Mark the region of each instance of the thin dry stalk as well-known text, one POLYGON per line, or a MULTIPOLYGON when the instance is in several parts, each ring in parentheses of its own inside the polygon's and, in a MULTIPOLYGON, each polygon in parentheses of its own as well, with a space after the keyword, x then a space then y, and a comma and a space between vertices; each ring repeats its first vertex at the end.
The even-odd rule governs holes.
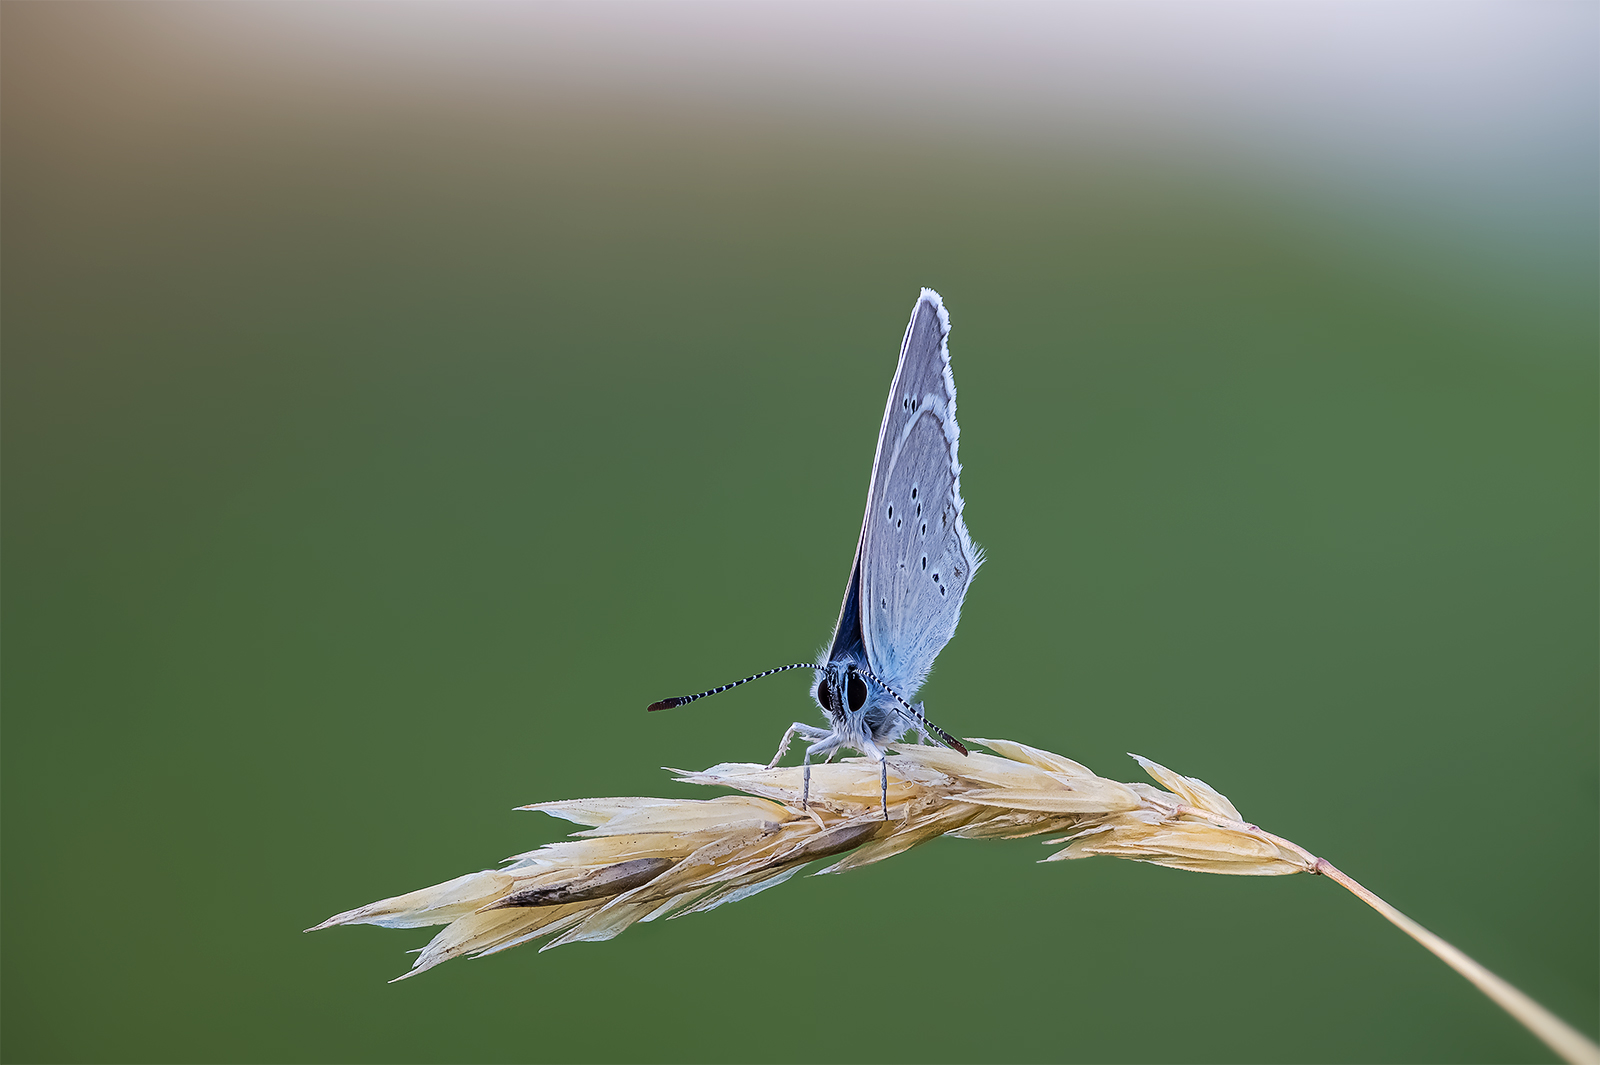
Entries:
POLYGON ((889 782, 889 821, 881 815, 879 766, 863 758, 812 767, 809 808, 800 809, 801 769, 726 763, 698 773, 676 771, 680 781, 728 787, 743 793, 703 801, 631 797, 546 802, 527 806, 589 827, 562 841, 507 859, 508 864, 338 914, 308 932, 346 923, 406 927, 446 925, 419 954, 406 978, 460 955, 483 956, 548 936, 541 950, 573 941, 611 939, 636 922, 702 912, 776 886, 819 858, 838 858, 820 873, 838 873, 886 859, 940 835, 1002 839, 1056 833, 1047 843, 1063 846, 1045 862, 1105 855, 1200 872, 1251 875, 1321 874, 1337 881, 1453 967, 1569 1062, 1600 1065, 1600 1047, 1452 946, 1412 921, 1327 862, 1286 840, 1245 822, 1229 800, 1203 782, 1134 756, 1162 787, 1104 779, 1068 758, 1008 740, 975 740, 997 753, 965 756, 936 747, 897 745, 889 782))

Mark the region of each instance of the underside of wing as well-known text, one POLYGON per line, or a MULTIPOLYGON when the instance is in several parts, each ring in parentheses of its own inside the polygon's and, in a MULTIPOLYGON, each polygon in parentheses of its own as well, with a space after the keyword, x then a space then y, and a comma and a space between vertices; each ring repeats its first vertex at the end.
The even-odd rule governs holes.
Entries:
POLYGON ((882 424, 856 566, 859 589, 859 624, 868 659, 879 676, 908 699, 919 689, 940 650, 954 634, 964 596, 982 557, 966 530, 960 487, 955 393, 948 352, 949 318, 937 293, 924 288, 911 317, 882 424))

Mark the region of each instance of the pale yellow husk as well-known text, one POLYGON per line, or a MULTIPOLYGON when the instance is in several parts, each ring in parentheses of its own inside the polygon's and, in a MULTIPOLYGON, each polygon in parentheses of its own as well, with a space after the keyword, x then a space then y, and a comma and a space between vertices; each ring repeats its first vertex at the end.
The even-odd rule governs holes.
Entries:
POLYGON ((1160 787, 1102 779, 1072 759, 1007 740, 973 740, 997 753, 961 753, 925 746, 896 746, 888 778, 888 820, 884 820, 878 764, 860 758, 812 768, 809 808, 800 808, 801 769, 725 763, 697 773, 677 771, 680 781, 726 787, 745 793, 705 800, 622 797, 547 802, 525 806, 590 827, 572 838, 513 857, 501 869, 482 871, 335 915, 308 932, 346 923, 397 927, 444 925, 400 980, 461 955, 483 956, 547 936, 544 946, 613 938, 635 922, 702 912, 776 886, 816 860, 833 859, 820 873, 836 873, 883 860, 941 835, 969 838, 1012 838, 1053 833, 1046 843, 1061 846, 1045 862, 1105 855, 1198 872, 1266 876, 1308 872, 1324 875, 1350 891, 1453 968, 1573 1065, 1600 1065, 1600 1046, 1507 982, 1391 906, 1325 860, 1242 819, 1230 800, 1203 782, 1134 755, 1160 787))
POLYGON ((409 977, 457 956, 488 954, 547 936, 544 948, 574 941, 610 939, 634 923, 701 912, 775 886, 813 861, 835 859, 819 872, 835 873, 880 861, 941 835, 971 838, 1013 838, 1052 833, 1063 847, 1046 861, 1105 855, 1196 871, 1253 875, 1279 875, 1313 870, 1316 859, 1243 822, 1230 802, 1209 786, 1141 758, 1145 770, 1166 789, 1103 779, 1073 760, 1008 740, 975 740, 996 753, 963 754, 929 746, 899 745, 890 761, 887 822, 883 818, 878 764, 861 758, 812 767, 809 806, 800 808, 801 769, 725 763, 700 772, 677 772, 680 781, 732 788, 745 794, 702 800, 625 797, 539 803, 527 806, 589 827, 571 839, 515 856, 506 865, 341 913, 315 927, 367 923, 391 927, 446 926, 417 956, 409 977))

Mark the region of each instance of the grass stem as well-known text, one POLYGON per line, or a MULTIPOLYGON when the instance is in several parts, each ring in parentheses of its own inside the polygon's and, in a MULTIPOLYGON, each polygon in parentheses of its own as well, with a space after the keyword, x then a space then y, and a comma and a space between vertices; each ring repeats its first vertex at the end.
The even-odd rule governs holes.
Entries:
POLYGON ((1447 941, 1417 923, 1326 860, 1318 859, 1314 872, 1329 877, 1355 895, 1450 966, 1551 1048, 1556 1054, 1573 1065, 1600 1065, 1600 1047, 1534 1000, 1447 941))
POLYGON ((544 947, 613 938, 634 923, 699 913, 779 885, 817 858, 839 858, 821 872, 836 873, 884 860, 937 837, 998 838, 1056 835, 1045 843, 1065 846, 1044 861, 1110 856, 1197 872, 1263 876, 1314 873, 1338 882, 1449 965, 1572 1065, 1600 1065, 1600 1046, 1446 941, 1424 928, 1328 862, 1287 840, 1244 821, 1228 798, 1200 780, 1133 756, 1162 787, 1109 780, 1063 756, 1008 740, 972 740, 997 752, 964 754, 932 747, 898 745, 888 788, 888 821, 880 814, 880 767, 863 758, 812 767, 809 804, 802 805, 802 770, 727 762, 698 773, 678 772, 682 782, 730 788, 743 793, 704 801, 633 797, 545 802, 528 807, 590 827, 571 839, 516 856, 505 865, 341 913, 318 925, 375 924, 393 927, 447 926, 420 953, 406 979, 459 955, 484 956, 544 937, 544 947))
POLYGON ((1183 806, 1184 815, 1203 819, 1220 826, 1254 833, 1301 857, 1310 872, 1327 877, 1344 887, 1447 964, 1518 1021, 1562 1058, 1573 1065, 1600 1065, 1600 1047, 1527 995, 1488 969, 1446 940, 1422 926, 1331 863, 1314 855, 1290 841, 1252 825, 1226 818, 1195 807, 1183 806))

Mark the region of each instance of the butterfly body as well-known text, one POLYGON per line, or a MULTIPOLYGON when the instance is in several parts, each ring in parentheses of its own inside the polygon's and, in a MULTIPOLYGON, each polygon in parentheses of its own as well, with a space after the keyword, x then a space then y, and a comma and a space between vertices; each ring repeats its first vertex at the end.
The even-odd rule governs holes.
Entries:
MULTIPOLYGON (((886 747, 912 729, 965 753, 963 745, 927 720, 921 705, 910 702, 925 681, 937 655, 953 635, 968 586, 983 557, 965 527, 957 450, 959 435, 948 347, 949 318, 939 294, 925 287, 914 306, 883 417, 867 495, 866 511, 839 618, 829 645, 815 663, 811 693, 829 726, 825 729, 796 721, 786 733, 772 765, 776 765, 796 736, 807 742, 802 805, 808 801, 810 762, 849 747, 883 765, 883 804, 888 819, 886 747)), ((727 685, 709 692, 654 703, 650 709, 666 709, 736 685, 727 685)), ((807 666, 795 663, 757 676, 807 666)))

